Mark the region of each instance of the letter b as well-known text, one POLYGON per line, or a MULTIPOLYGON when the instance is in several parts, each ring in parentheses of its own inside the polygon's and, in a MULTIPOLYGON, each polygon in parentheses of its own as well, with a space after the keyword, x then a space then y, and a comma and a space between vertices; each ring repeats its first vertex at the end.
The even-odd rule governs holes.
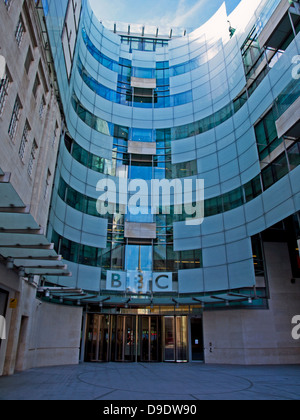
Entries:
POLYGON ((112 273, 111 282, 111 286, 114 288, 120 288, 122 286, 121 277, 119 274, 114 273, 113 275, 112 273))

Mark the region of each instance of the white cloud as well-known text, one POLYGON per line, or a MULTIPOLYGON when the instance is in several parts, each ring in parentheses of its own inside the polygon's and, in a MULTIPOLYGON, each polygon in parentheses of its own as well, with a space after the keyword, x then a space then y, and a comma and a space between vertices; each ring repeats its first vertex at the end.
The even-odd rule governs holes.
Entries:
POLYGON ((117 21, 129 23, 137 23, 162 27, 184 27, 189 28, 194 26, 201 21, 202 13, 204 7, 208 0, 144 0, 140 3, 132 0, 90 0, 91 5, 99 19, 117 21), (171 3, 174 7, 169 7, 171 3), (197 2, 191 6, 195 1, 197 2))
POLYGON ((191 17, 195 17, 195 16, 204 5, 206 1, 207 0, 199 0, 191 9, 187 10, 187 4, 186 0, 180 0, 179 4, 177 9, 175 18, 173 22, 173 25, 178 27, 183 26, 192 26, 188 23, 191 21, 191 17))

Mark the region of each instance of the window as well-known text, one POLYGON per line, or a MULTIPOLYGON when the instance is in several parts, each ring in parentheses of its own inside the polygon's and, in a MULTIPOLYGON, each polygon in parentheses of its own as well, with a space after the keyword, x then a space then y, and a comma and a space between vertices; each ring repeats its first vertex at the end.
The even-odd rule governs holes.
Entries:
POLYGON ((97 266, 97 248, 85 245, 80 245, 79 254, 79 264, 87 265, 92 266, 97 266))
POLYGON ((65 260, 72 262, 77 262, 78 260, 78 256, 79 244, 76 243, 68 240, 64 238, 60 238, 60 253, 65 260))
POLYGON ((166 178, 169 179, 181 178, 185 178, 197 175, 198 174, 197 165, 197 160, 192 160, 194 161, 190 161, 181 163, 173 164, 170 162, 166 162, 166 178))
POLYGON ((34 83, 32 93, 33 91, 33 95, 36 99, 37 95, 38 88, 40 84, 40 80, 38 74, 36 74, 36 77, 34 83))
POLYGON ((23 161, 25 153, 26 145, 28 141, 28 136, 30 129, 30 127, 28 121, 26 120, 24 128, 23 133, 21 140, 19 151, 19 156, 22 161, 23 161))
POLYGON ((265 274, 264 254, 263 253, 263 242, 260 234, 253 236, 251 239, 252 244, 253 260, 255 272, 255 276, 264 276, 265 274))
POLYGON ((129 127, 123 127, 118 125, 114 125, 114 137, 122 139, 128 140, 129 127))
POLYGON ((126 270, 130 270, 134 271, 138 270, 147 271, 152 271, 152 246, 144 245, 126 245, 126 270))
POLYGON ((58 124, 56 121, 55 126, 55 128, 53 133, 52 142, 52 147, 54 148, 56 141, 57 134, 59 127, 58 128, 58 124))
POLYGON ((289 148, 288 153, 288 157, 290 165, 291 170, 295 169, 300 163, 300 143, 298 142, 293 145, 293 146, 289 148))
POLYGON ((70 77, 75 47, 78 25, 80 17, 81 4, 81 0, 77 0, 75 1, 69 1, 66 12, 64 26, 63 25, 62 42, 63 50, 65 61, 68 78, 70 77))
POLYGON ((214 197, 216 198, 212 198, 205 200, 204 204, 205 206, 205 217, 207 217, 219 214, 223 212, 223 206, 222 197, 214 197))
POLYGON ((16 29, 15 36, 17 44, 20 47, 23 37, 25 30, 25 26, 21 15, 20 15, 18 23, 16 29))
POLYGON ((15 101, 15 102, 11 119, 9 126, 8 133, 11 140, 13 140, 16 133, 20 116, 21 108, 21 103, 19 98, 18 95, 15 101))
POLYGON ((244 187, 246 202, 248 202, 259 196, 262 192, 262 189, 260 175, 258 175, 258 176, 246 184, 245 183, 244 187))
POLYGON ((282 139, 278 138, 276 126, 275 122, 277 118, 276 117, 274 108, 272 108, 261 120, 255 127, 255 132, 260 160, 263 160, 282 143, 282 139))
POLYGON ((32 51, 30 47, 29 46, 28 50, 24 65, 26 73, 28 74, 31 63, 34 61, 32 51))
POLYGON ((46 105, 45 99, 43 94, 42 96, 39 110, 39 115, 40 119, 42 119, 44 114, 44 110, 46 105))
POLYGON ((51 178, 51 173, 49 169, 48 169, 46 178, 45 187, 44 194, 44 198, 46 201, 48 194, 51 178))
POLYGON ((272 186, 272 185, 278 181, 288 173, 288 169, 287 160, 285 153, 283 153, 268 166, 264 169, 263 168, 262 175, 263 185, 265 190, 272 186))
MULTIPOLYGON (((153 89, 135 88, 133 90, 133 96, 132 98, 134 102, 135 106, 145 108, 152 108, 153 96, 153 89)), ((127 95, 127 99, 128 103, 131 99, 129 95, 127 95)))
POLYGON ((154 140, 154 134, 153 130, 149 129, 146 129, 132 128, 131 131, 132 140, 134 141, 141 142, 153 142, 154 140))
POLYGON ((0 82, 0 116, 2 115, 7 97, 8 95, 9 86, 11 82, 11 78, 7 69, 6 68, 6 73, 3 78, 0 82))
POLYGON ((241 49, 246 78, 249 80, 262 61, 264 57, 263 52, 260 48, 258 41, 257 29, 254 25, 249 35, 243 45, 241 49))
POLYGON ((60 198, 64 201, 66 201, 66 194, 68 186, 64 180, 62 179, 64 178, 60 178, 58 189, 58 194, 60 198))
POLYGON ((36 152, 38 147, 36 142, 34 139, 32 147, 29 161, 28 166, 28 171, 27 169, 28 174, 30 177, 32 176, 33 168, 34 161, 36 157, 36 152))
POLYGON ((179 269, 190 269, 201 268, 202 264, 202 250, 192 250, 188 251, 181 251, 180 254, 179 269))
POLYGON ((245 91, 239 95, 233 102, 234 110, 235 114, 247 101, 247 92, 245 91))
POLYGON ((112 244, 111 261, 111 268, 114 270, 123 270, 124 266, 124 257, 125 249, 124 245, 116 244, 118 243, 114 243, 112 244))
POLYGON ((244 202, 243 197, 243 192, 241 187, 240 187, 223 195, 223 208, 225 212, 236 208, 243 205, 244 202))
POLYGON ((71 207, 79 211, 84 212, 85 212, 85 209, 83 208, 86 204, 84 198, 84 196, 79 192, 78 192, 72 188, 68 188, 67 191, 66 203, 71 207))
POLYGON ((167 267, 167 247, 164 245, 156 245, 158 246, 154 246, 153 253, 154 260, 153 263, 153 267, 154 271, 166 271, 167 267))
POLYGON ((185 104, 192 102, 193 99, 192 94, 192 90, 185 92, 173 95, 172 97, 171 95, 171 106, 177 106, 185 104))

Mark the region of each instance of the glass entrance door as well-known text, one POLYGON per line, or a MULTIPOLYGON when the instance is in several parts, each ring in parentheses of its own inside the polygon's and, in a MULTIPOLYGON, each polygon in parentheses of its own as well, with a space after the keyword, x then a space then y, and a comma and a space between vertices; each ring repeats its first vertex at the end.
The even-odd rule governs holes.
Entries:
POLYGON ((171 362, 185 362, 188 360, 187 335, 187 316, 181 316, 136 315, 113 315, 91 314, 88 316, 86 342, 85 360, 89 362, 133 362, 137 361, 144 362, 158 362, 162 361, 171 362))
POLYGON ((135 339, 136 335, 135 330, 135 316, 111 316, 111 361, 122 362, 131 362, 135 361, 135 339))
POLYGON ((142 316, 139 318, 140 354, 139 358, 141 362, 156 362, 160 361, 160 351, 161 346, 160 341, 160 318, 155 316, 142 316))
POLYGON ((95 315, 90 318, 88 326, 87 338, 86 347, 87 345, 86 354, 86 360, 93 362, 104 362, 108 361, 109 330, 109 316, 101 315, 95 315))
POLYGON ((169 362, 187 362, 188 358, 187 337, 187 316, 168 316, 164 318, 164 361, 169 362))
POLYGON ((187 362, 188 358, 187 349, 187 317, 175 317, 176 323, 176 362, 187 362))
POLYGON ((170 316, 171 317, 165 317, 164 320, 164 361, 169 362, 173 361, 174 363, 175 361, 175 326, 174 321, 175 321, 174 317, 170 316))

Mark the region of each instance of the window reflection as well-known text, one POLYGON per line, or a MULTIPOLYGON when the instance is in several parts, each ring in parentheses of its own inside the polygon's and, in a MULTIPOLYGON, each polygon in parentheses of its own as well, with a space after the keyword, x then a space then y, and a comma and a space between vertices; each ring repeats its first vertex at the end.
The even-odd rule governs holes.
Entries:
POLYGON ((126 247, 125 270, 137 271, 139 270, 144 271, 152 271, 152 246, 144 245, 127 245, 126 247))
POLYGON ((133 128, 132 127, 131 132, 132 141, 145 142, 151 142, 155 141, 154 134, 154 130, 150 129, 133 128))
POLYGON ((137 179, 150 180, 153 178, 152 175, 152 163, 151 166, 147 167, 141 166, 131 166, 130 171, 130 178, 133 179, 137 179))

